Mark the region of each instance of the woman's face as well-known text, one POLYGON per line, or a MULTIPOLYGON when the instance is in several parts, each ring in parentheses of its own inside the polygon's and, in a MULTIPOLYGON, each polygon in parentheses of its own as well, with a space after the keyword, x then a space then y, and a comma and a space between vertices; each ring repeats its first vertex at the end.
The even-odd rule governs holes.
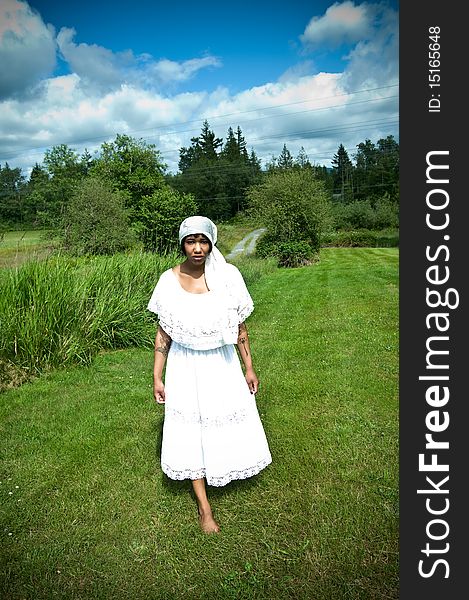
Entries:
POLYGON ((184 239, 183 250, 188 260, 194 264, 203 264, 210 252, 211 246, 209 239, 204 234, 191 234, 184 239))

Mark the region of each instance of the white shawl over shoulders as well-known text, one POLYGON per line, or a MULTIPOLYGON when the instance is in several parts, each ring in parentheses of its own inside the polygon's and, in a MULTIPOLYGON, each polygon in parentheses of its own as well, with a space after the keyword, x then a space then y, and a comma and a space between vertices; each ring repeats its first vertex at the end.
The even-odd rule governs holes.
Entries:
POLYGON ((204 350, 213 349, 228 344, 236 344, 238 336, 238 327, 252 312, 254 308, 253 302, 240 272, 233 264, 225 263, 219 282, 215 289, 203 294, 196 294, 185 291, 180 284, 175 273, 170 269, 162 273, 155 287, 147 308, 158 315, 159 323, 163 330, 176 342, 186 347, 196 350, 204 350))

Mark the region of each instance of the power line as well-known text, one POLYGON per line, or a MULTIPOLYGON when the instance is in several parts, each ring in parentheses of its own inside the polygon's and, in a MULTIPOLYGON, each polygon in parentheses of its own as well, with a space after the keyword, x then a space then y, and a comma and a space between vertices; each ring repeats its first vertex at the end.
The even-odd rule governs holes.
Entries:
MULTIPOLYGON (((349 133, 358 131, 366 128, 383 126, 384 125, 392 126, 398 124, 398 119, 391 117, 386 119, 381 119, 360 121, 356 121, 349 124, 335 127, 328 127, 320 129, 316 129, 291 132, 284 132, 277 134, 272 134, 268 136, 262 136, 251 139, 251 142, 256 142, 257 146, 262 145, 279 138, 284 139, 294 138, 300 136, 308 135, 312 138, 316 135, 320 134, 323 136, 332 133, 346 132, 349 133)), ((171 150, 166 150, 163 157, 169 155, 179 153, 180 148, 176 148, 171 150)), ((161 156, 163 153, 159 152, 161 156)))
MULTIPOLYGON (((398 120, 394 117, 389 117, 391 118, 372 120, 358 121, 345 125, 334 127, 293 132, 285 132, 277 134, 272 134, 268 136, 263 136, 255 138, 252 138, 249 145, 253 142, 263 141, 266 143, 272 139, 283 138, 307 134, 318 133, 326 134, 332 132, 336 132, 348 130, 358 130, 371 125, 377 126, 386 124, 393 125, 398 124, 398 120)), ((180 149, 166 150, 165 155, 176 153, 179 153, 180 149)))
MULTIPOLYGON (((210 119, 222 118, 230 116, 280 108, 308 102, 317 102, 333 98, 351 96, 356 94, 397 87, 398 83, 393 85, 371 88, 340 94, 317 98, 310 98, 273 106, 267 106, 210 117, 210 119)), ((399 97, 396 95, 377 98, 362 100, 344 105, 337 105, 330 107, 323 107, 301 111, 294 113, 284 113, 280 115, 267 115, 245 121, 248 122, 266 118, 275 118, 308 112, 327 110, 334 108, 346 108, 347 106, 374 101, 379 101, 399 97)), ((199 117, 201 118, 178 123, 177 122, 148 128, 128 131, 125 135, 131 135, 140 132, 160 130, 175 125, 182 125, 192 123, 199 123, 207 119, 207 117, 199 117)), ((100 136, 84 138, 67 141, 67 145, 82 144, 89 142, 109 139, 109 136, 103 135, 100 136)), ((47 148, 47 145, 31 146, 16 150, 11 154, 3 156, 2 160, 14 157, 21 153, 47 148)), ((165 132, 163 130, 164 135, 174 135, 182 133, 188 133, 197 129, 190 129, 165 132)), ((225 124, 219 122, 218 127, 225 124)), ((146 137, 156 137, 158 134, 146 137)))

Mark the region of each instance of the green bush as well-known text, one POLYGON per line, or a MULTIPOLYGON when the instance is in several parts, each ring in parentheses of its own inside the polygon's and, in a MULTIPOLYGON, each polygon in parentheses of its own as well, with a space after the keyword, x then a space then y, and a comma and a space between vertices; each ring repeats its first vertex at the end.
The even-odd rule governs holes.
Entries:
POLYGON ((263 183, 250 187, 246 193, 249 200, 249 213, 260 219, 267 229, 265 236, 258 243, 257 256, 268 256, 275 255, 286 264, 294 263, 292 256, 292 246, 284 250, 285 259, 281 259, 279 253, 281 244, 290 243, 299 243, 296 249, 299 253, 298 262, 304 261, 304 256, 310 252, 305 249, 307 245, 313 253, 319 251, 322 233, 329 228, 332 222, 329 198, 322 180, 317 179, 310 170, 296 170, 275 171, 268 174, 263 183))
POLYGON ((62 227, 63 246, 66 252, 76 256, 85 255, 107 255, 126 250, 134 244, 135 238, 130 226, 128 212, 125 208, 123 195, 119 192, 113 190, 109 184, 94 177, 90 177, 78 183, 65 212, 62 227))
POLYGON ((313 261, 317 253, 307 241, 290 241, 277 243, 267 232, 257 241, 255 253, 257 257, 265 259, 275 256, 278 266, 285 267, 296 267, 309 264, 313 261))
POLYGON ((279 266, 284 267, 297 267, 309 264, 311 263, 314 257, 315 253, 311 245, 304 241, 293 241, 291 242, 284 242, 279 244, 277 253, 279 266))
POLYGON ((255 255, 260 258, 264 258, 273 257, 277 256, 277 244, 272 236, 265 232, 256 242, 255 251, 255 255))
POLYGON ((399 215, 398 204, 390 200, 389 195, 386 195, 374 201, 368 200, 359 200, 348 203, 336 202, 332 203, 332 211, 336 230, 356 230, 361 229, 378 230, 388 228, 396 228, 399 224, 399 215))
POLYGON ((360 230, 329 232, 322 237, 322 246, 347 247, 397 247, 399 244, 399 235, 397 230, 372 231, 364 229, 360 230))
POLYGON ((162 253, 176 250, 178 246, 178 232, 180 224, 185 218, 197 214, 197 205, 194 197, 190 194, 181 193, 166 185, 149 196, 145 196, 140 200, 135 219, 136 223, 136 230, 146 251, 154 251, 162 253))

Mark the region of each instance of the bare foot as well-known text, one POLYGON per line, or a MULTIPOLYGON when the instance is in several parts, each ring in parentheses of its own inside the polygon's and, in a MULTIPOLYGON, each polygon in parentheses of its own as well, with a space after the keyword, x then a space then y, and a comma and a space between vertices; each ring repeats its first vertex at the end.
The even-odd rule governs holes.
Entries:
POLYGON ((203 511, 203 512, 199 510, 199 524, 202 530, 206 533, 217 533, 220 531, 220 527, 214 519, 211 511, 203 511))

